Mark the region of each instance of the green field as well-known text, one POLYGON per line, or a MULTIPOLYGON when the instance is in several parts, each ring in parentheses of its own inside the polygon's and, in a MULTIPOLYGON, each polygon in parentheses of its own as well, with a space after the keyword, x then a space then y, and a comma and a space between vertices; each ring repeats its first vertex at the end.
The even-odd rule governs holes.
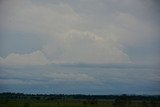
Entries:
POLYGON ((0 107, 160 107, 160 96, 131 96, 123 95, 119 96, 113 95, 93 95, 95 96, 87 95, 43 95, 21 94, 5 93, 1 93, 0 96, 0 107))
POLYGON ((59 101, 58 102, 52 101, 27 101, 29 102, 23 101, 13 101, 1 102, 0 107, 160 107, 160 103, 158 102, 154 103, 145 101, 133 101, 129 103, 121 102, 123 103, 117 103, 117 104, 113 101, 109 101, 110 100, 106 101, 99 101, 95 104, 89 103, 84 103, 84 101, 67 101, 63 102, 59 101))

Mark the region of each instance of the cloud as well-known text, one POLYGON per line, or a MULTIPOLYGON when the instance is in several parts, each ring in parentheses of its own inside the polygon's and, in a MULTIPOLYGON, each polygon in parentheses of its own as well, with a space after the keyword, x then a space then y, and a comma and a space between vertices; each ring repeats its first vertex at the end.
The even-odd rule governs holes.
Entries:
POLYGON ((109 1, 111 0, 100 0, 102 1, 96 0, 92 0, 94 1, 75 1, 72 3, 70 3, 74 8, 85 20, 83 24, 85 25, 84 29, 88 29, 97 32, 101 33, 102 36, 106 37, 106 34, 109 34, 116 38, 119 42, 123 43, 123 45, 128 46, 128 45, 135 46, 141 45, 143 43, 147 43, 152 41, 155 39, 159 38, 158 31, 158 25, 157 27, 158 22, 151 19, 156 19, 159 15, 159 13, 155 13, 154 9, 158 6, 155 6, 154 2, 150 0, 143 1, 131 0, 125 0, 119 1, 115 0, 109 1), (89 4, 93 3, 92 4, 92 5, 89 4))
POLYGON ((3 66, 18 67, 29 66, 44 65, 49 64, 50 62, 44 55, 41 51, 37 51, 29 54, 18 54, 12 53, 5 58, 0 57, 0 65, 3 66))
POLYGON ((53 92, 56 87, 58 91, 67 92, 66 89, 70 90, 75 89, 75 92, 83 92, 90 93, 90 91, 95 89, 95 93, 105 93, 109 91, 118 93, 121 92, 136 91, 143 90, 143 93, 148 92, 150 89, 154 93, 153 89, 159 86, 159 67, 152 66, 150 62, 154 60, 160 58, 151 54, 146 57, 144 54, 148 53, 152 50, 144 51, 144 47, 152 47, 155 40, 158 40, 159 32, 159 26, 157 22, 152 19, 158 20, 159 16, 156 12, 152 11, 154 4, 149 0, 143 2, 136 0, 73 0, 53 0, 55 1, 48 0, 44 1, 40 0, 2 0, 0 4, 0 32, 2 32, 3 38, 4 41, 0 44, 3 49, 3 43, 10 44, 6 46, 12 46, 12 49, 3 53, 8 53, 0 57, 0 85, 10 87, 17 91, 19 88, 24 86, 28 87, 32 90, 38 90, 42 92, 44 87, 47 91, 53 92), (25 51, 37 42, 37 41, 44 44, 39 44, 38 48, 34 48, 29 51, 25 51), (33 40, 29 47, 26 46, 29 42, 31 38, 33 40), (17 52, 15 46, 19 46, 17 52), (40 85, 39 89, 34 85, 40 85), (127 52, 128 47, 130 48, 130 52, 127 52), (136 50, 138 46, 143 46, 136 50), (138 58, 136 54, 141 54, 138 58), (140 61, 142 65, 137 65, 140 61), (27 42, 26 38, 30 38, 27 42), (45 86, 49 86, 48 90, 45 86), (18 37, 23 36, 22 39, 18 37), (134 51, 132 47, 136 48, 134 51), (16 38, 13 41, 12 38, 16 38), (138 90, 137 87, 141 87, 138 90), (86 90, 84 91, 78 91, 80 90, 86 90), (16 43, 16 45, 11 45, 16 43), (144 65, 145 63, 149 65, 144 65))
POLYGON ((50 36, 58 35, 65 32, 66 30, 72 28, 70 27, 74 26, 75 22, 78 22, 79 18, 78 16, 71 7, 64 3, 54 4, 50 4, 48 3, 44 5, 40 4, 36 4, 32 3, 32 0, 24 1, 26 0, 16 0, 14 1, 10 0, 8 1, 2 1, 1 8, 4 10, 0 13, 4 14, 1 17, 1 24, 4 29, 6 28, 7 29, 14 30, 18 32, 33 32, 39 34, 45 34, 41 37, 47 38, 50 36))
POLYGON ((22 80, 10 79, 0 79, 0 83, 1 85, 8 84, 12 84, 17 85, 15 84, 20 84, 24 85, 24 82, 22 80))
POLYGON ((3 15, 1 16, 3 20, 2 25, 3 28, 13 30, 19 32, 33 32, 39 34, 40 38, 45 41, 46 45, 44 45, 42 50, 38 50, 38 52, 34 52, 29 54, 30 55, 24 54, 25 55, 16 54, 12 53, 2 60, 1 59, 1 63, 6 64, 10 62, 11 63, 7 65, 15 65, 19 66, 24 65, 36 65, 40 64, 43 65, 48 63, 47 57, 49 59, 53 62, 69 62, 67 63, 73 62, 96 63, 126 63, 130 62, 129 56, 125 53, 119 43, 116 43, 114 39, 109 35, 103 35, 100 33, 94 32, 91 30, 81 30, 78 26, 86 20, 79 15, 79 14, 74 11, 72 7, 67 4, 68 3, 61 2, 57 4, 36 4, 29 0, 30 1, 20 0, 22 1, 17 0, 15 1, 3 1, 2 4, 3 11, 2 12, 3 15), (39 55, 40 61, 34 61, 38 59, 35 54, 35 53, 39 55), (4 20, 4 15, 6 17, 4 20), (5 8, 8 7, 9 9, 5 8))
POLYGON ((38 78, 37 80, 35 74, 33 78, 33 76, 27 76, 27 77, 26 79, 25 74, 21 75, 23 78, 18 78, 20 77, 15 78, 11 77, 13 78, 4 78, 4 76, 1 80, 0 78, 0 85, 9 85, 7 84, 14 85, 12 84, 17 85, 34 85, 34 84, 38 85, 53 84, 61 82, 62 83, 69 83, 69 84, 77 82, 77 83, 81 83, 86 82, 93 83, 95 82, 96 84, 96 80, 95 78, 90 76, 86 74, 80 73, 82 74, 78 73, 50 73, 50 75, 46 75, 44 74, 38 77, 38 78))
POLYGON ((85 32, 77 30, 71 30, 66 33, 63 38, 61 38, 59 42, 55 44, 56 43, 52 43, 43 48, 43 52, 50 56, 51 59, 59 61, 73 62, 92 63, 122 63, 126 63, 130 62, 128 55, 125 53, 123 51, 118 45, 118 44, 114 42, 115 41, 110 38, 104 38, 94 33, 87 31, 85 32))
MULTIPOLYGON (((123 68, 123 64, 121 69, 112 67, 111 68, 107 67, 96 67, 93 65, 95 67, 86 67, 88 68, 82 67, 68 67, 52 65, 47 65, 49 66, 28 67, 24 68, 1 68, 0 73, 0 85, 3 87, 7 87, 6 89, 12 88, 12 89, 16 90, 25 91, 27 87, 28 88, 32 90, 38 90, 42 93, 44 92, 43 88, 47 86, 48 87, 47 92, 54 92, 57 90, 62 91, 62 93, 66 93, 66 89, 72 90, 75 89, 74 93, 78 93, 81 91, 79 90, 84 90, 89 94, 92 89, 93 92, 93 90, 97 93, 102 92, 103 94, 108 92, 109 90, 112 94, 115 90, 118 93, 125 90, 130 90, 131 92, 135 91, 135 93, 138 86, 140 91, 146 94, 146 90, 152 90, 151 93, 157 92, 155 90, 159 85, 159 69, 150 69, 146 68, 144 69, 138 68, 134 69, 134 67, 123 68), (87 88, 90 91, 86 91, 87 88), (21 89, 19 88, 24 87, 21 89)), ((128 91, 125 92, 128 93, 128 91)))
POLYGON ((143 20, 144 19, 141 19, 133 14, 124 12, 117 12, 113 14, 114 20, 114 21, 110 29, 112 30, 110 31, 116 31, 114 37, 115 35, 115 39, 116 37, 118 41, 126 46, 139 46, 141 44, 148 43, 155 40, 156 39, 158 39, 157 32, 157 26, 153 25, 153 24, 143 20), (116 29, 118 30, 115 30, 116 29))
POLYGON ((0 83, 2 85, 12 84, 21 85, 28 85, 35 84, 39 85, 39 84, 43 85, 48 84, 55 84, 60 82, 63 83, 70 83, 68 84, 75 83, 84 83, 82 82, 91 83, 97 82, 97 80, 91 75, 86 74, 88 73, 76 72, 78 71, 68 70, 66 73, 66 70, 62 70, 60 66, 54 65, 52 64, 47 66, 42 66, 40 65, 36 67, 28 67, 18 68, 14 68, 16 70, 13 70, 13 68, 7 68, 2 67, 0 73, 1 74, 0 77, 1 82, 0 83))
MULTIPOLYGON (((136 2, 131 0, 129 1, 124 0, 120 2, 118 1, 106 1, 102 0, 100 1, 96 0, 92 1, 79 1, 69 2, 63 1, 47 2, 43 3, 30 0, 27 1, 23 0, 10 0, 6 1, 1 1, 1 24, 1 28, 6 29, 9 31, 21 32, 35 34, 29 36, 38 36, 43 41, 45 45, 39 50, 34 50, 43 53, 43 59, 45 59, 55 63, 65 62, 72 63, 70 62, 79 63, 79 62, 86 63, 96 63, 100 64, 105 63, 128 63, 132 62, 130 55, 126 52, 125 48, 128 46, 138 46, 154 39, 157 31, 155 26, 146 18, 140 15, 144 12, 145 17, 147 17, 151 15, 146 13, 146 9, 149 10, 150 5, 144 5, 143 3, 136 1, 136 2), (96 5, 100 8, 95 8, 96 5), (76 7, 78 3, 80 6, 76 7), (90 5, 91 2, 94 5, 90 5), (136 10, 140 10, 137 12, 136 10), (131 5, 134 4, 134 6, 131 5)), ((5 61, 9 58, 8 62, 13 62, 11 57, 17 57, 17 63, 19 58, 25 57, 27 56, 18 54, 11 53, 7 57, 0 61, 5 61)))

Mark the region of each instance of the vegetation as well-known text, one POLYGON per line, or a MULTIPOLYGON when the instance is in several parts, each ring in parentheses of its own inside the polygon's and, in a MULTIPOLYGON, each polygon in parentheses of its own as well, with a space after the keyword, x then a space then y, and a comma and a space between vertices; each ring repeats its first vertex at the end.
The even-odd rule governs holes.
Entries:
POLYGON ((70 95, 58 94, 60 95, 54 94, 49 95, 39 94, 32 94, 14 93, 0 93, 0 107, 160 107, 160 95, 147 96, 147 95, 107 95, 70 95))

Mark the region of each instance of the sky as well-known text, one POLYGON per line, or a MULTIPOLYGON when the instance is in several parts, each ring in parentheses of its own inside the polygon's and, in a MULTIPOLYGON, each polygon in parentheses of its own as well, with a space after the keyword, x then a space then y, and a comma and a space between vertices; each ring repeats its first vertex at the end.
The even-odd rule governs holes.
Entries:
POLYGON ((1 0, 0 3, 0 78, 0 92, 12 92, 33 93, 62 94, 160 94, 160 74, 159 70, 160 53, 159 45, 160 40, 159 36, 160 26, 160 10, 159 6, 160 2, 156 0, 1 0))

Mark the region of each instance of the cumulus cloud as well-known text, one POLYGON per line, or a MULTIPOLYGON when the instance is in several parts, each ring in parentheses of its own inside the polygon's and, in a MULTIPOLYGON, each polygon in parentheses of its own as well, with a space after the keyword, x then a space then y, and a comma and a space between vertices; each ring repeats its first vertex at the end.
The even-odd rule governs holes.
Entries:
POLYGON ((29 54, 20 54, 12 53, 5 58, 0 57, 0 65, 3 66, 9 66, 13 67, 17 66, 15 67, 28 66, 43 65, 49 64, 50 62, 44 55, 41 51, 37 51, 29 54))
POLYGON ((27 1, 23 0, 10 0, 6 1, 2 1, 1 4, 1 21, 0 21, 2 29, 7 29, 8 31, 23 32, 30 32, 42 39, 45 43, 41 50, 28 54, 21 55, 12 53, 5 58, 1 58, 1 64, 11 63, 7 65, 12 65, 14 62, 14 65, 44 65, 48 63, 70 62, 97 63, 99 64, 104 63, 128 63, 132 62, 129 55, 125 51, 125 46, 131 45, 133 46, 138 45, 144 42, 152 40, 154 35, 151 36, 151 34, 155 33, 155 26, 147 20, 140 17, 134 12, 138 9, 139 10, 138 14, 142 13, 146 13, 146 9, 149 10, 150 5, 145 5, 141 2, 130 0, 128 1, 124 0, 120 2, 118 1, 101 1, 96 0, 92 1, 74 1, 73 3, 69 1, 68 2, 64 1, 47 2, 43 3, 30 0, 27 1), (32 60, 35 59, 29 57, 36 53, 40 53, 40 59, 39 63, 32 60), (24 61, 22 64, 22 59, 31 59, 31 61, 24 61), (79 3, 80 7, 74 7, 79 3), (118 7, 116 7, 117 2, 119 3, 118 7), (101 8, 95 8, 95 5, 99 7, 101 8), (132 7, 132 4, 137 7, 132 7), (14 61, 16 56, 17 61, 14 61), (90 5, 91 2, 94 5, 90 5))
POLYGON ((0 65, 5 66, 28 66, 41 65, 45 65, 53 63, 88 63, 95 64, 118 63, 126 63, 130 62, 128 55, 124 53, 118 45, 113 40, 109 38, 108 40, 101 37, 91 32, 83 32, 75 30, 72 30, 68 32, 67 33, 64 37, 59 40, 59 42, 50 43, 44 47, 41 51, 36 51, 32 53, 28 54, 19 54, 13 53, 9 54, 6 58, 1 58, 0 61, 0 65))
POLYGON ((123 51, 118 45, 115 41, 110 38, 104 38, 94 33, 86 31, 86 32, 75 30, 71 30, 66 33, 66 34, 59 42, 55 44, 53 43, 50 44, 45 47, 44 46, 43 52, 50 56, 50 58, 54 58, 54 60, 70 62, 74 62, 91 63, 122 63, 126 63, 130 62, 128 55, 125 53, 123 51), (53 47, 56 46, 55 48, 53 47))
POLYGON ((121 0, 123 1, 111 0, 113 1, 108 0, 104 1, 105 0, 98 1, 100 0, 94 0, 90 1, 74 1, 73 3, 69 3, 75 5, 74 7, 77 12, 79 12, 79 14, 85 18, 85 22, 83 24, 88 27, 83 28, 85 29, 94 30, 94 32, 98 32, 102 34, 102 36, 106 37, 106 34, 110 34, 114 38, 115 38, 126 46, 135 46, 140 45, 143 43, 147 43, 154 40, 155 39, 159 38, 158 31, 159 26, 157 21, 156 21, 152 19, 156 19, 159 15, 159 13, 157 13, 153 10, 158 7, 153 4, 156 2, 149 0, 144 1, 130 0, 121 0), (89 4, 93 3, 92 4, 92 5, 89 4))
POLYGON ((1 64, 16 65, 35 65, 39 64, 43 65, 48 63, 48 60, 45 58, 51 59, 52 62, 73 62, 96 63, 126 63, 130 62, 129 57, 123 50, 119 45, 121 44, 116 43, 114 39, 109 35, 102 35, 101 33, 97 33, 92 31, 81 30, 78 26, 85 20, 72 9, 72 7, 65 3, 51 4, 44 4, 46 5, 39 4, 35 4, 31 1, 27 1, 23 0, 21 1, 17 0, 15 1, 3 1, 2 4, 3 11, 2 12, 6 18, 1 16, 3 20, 2 24, 4 28, 21 32, 33 32, 39 34, 41 38, 45 40, 46 44, 40 51, 22 55, 13 53, 9 55, 5 58, 1 60, 1 64), (36 53, 40 57, 36 57, 36 53), (41 50, 44 54, 40 53, 41 50), (8 7, 9 9, 5 8, 8 7))

